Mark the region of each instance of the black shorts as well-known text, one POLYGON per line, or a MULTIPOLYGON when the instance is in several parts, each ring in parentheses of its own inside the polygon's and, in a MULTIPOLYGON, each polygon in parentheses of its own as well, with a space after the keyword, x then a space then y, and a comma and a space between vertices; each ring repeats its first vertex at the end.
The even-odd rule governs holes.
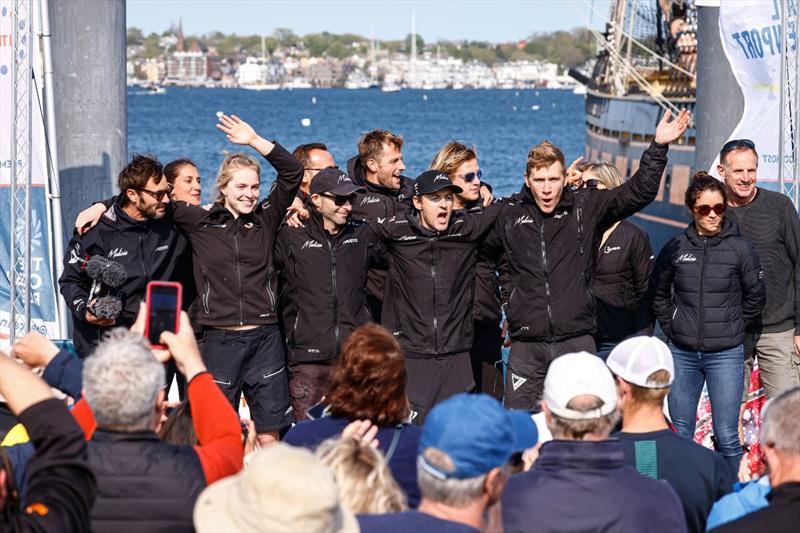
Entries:
POLYGON ((406 358, 407 384, 407 394, 411 408, 410 422, 421 427, 427 414, 433 406, 457 393, 470 392, 475 388, 470 360, 468 352, 436 358, 406 358))
POLYGON ((236 331, 208 328, 202 333, 202 353, 204 361, 215 381, 238 413, 240 398, 243 392, 258 433, 262 433, 280 430, 294 422, 289 392, 284 345, 278 325, 264 325, 250 330, 236 331))
POLYGON ((576 337, 557 342, 535 342, 513 341, 511 346, 505 383, 505 407, 512 409, 523 409, 536 413, 541 411, 540 401, 543 396, 544 382, 550 363, 558 357, 567 353, 583 351, 595 353, 596 346, 593 337, 586 335, 576 337))

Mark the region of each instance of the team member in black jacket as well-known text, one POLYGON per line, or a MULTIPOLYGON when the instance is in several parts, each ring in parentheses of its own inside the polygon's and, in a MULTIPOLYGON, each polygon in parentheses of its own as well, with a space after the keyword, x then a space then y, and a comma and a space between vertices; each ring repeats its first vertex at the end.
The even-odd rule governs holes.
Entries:
POLYGON ((726 191, 721 182, 703 172, 693 178, 686 192, 685 200, 694 220, 683 233, 671 239, 660 252, 651 281, 654 311, 664 332, 669 339, 675 366, 675 380, 668 398, 670 414, 678 434, 693 439, 697 406, 704 382, 707 383, 714 430, 719 450, 729 465, 733 474, 737 475, 742 449, 738 433, 738 418, 743 386, 744 358, 743 343, 746 326, 757 321, 765 302, 765 285, 758 257, 750 243, 741 237, 735 223, 723 216, 726 208, 726 191))
MULTIPOLYGON (((597 260, 593 291, 596 298, 597 320, 597 329, 595 336, 598 356, 605 359, 616 344, 628 337, 640 333, 650 333, 649 313, 638 309, 647 291, 654 258, 647 233, 641 228, 629 220, 623 220, 614 223, 603 232, 597 250, 597 260)), ((610 163, 599 161, 586 164, 581 172, 584 185, 590 188, 594 182, 597 189, 611 189, 622 185, 623 181, 618 169, 610 163)))
POLYGON ((593 248, 597 241, 599 229, 631 215, 646 206, 655 198, 666 163, 667 145, 681 136, 688 126, 690 114, 684 110, 671 122, 668 112, 658 125, 654 141, 642 156, 639 169, 627 183, 612 190, 581 189, 575 192, 565 188, 565 164, 562 152, 547 140, 529 151, 525 180, 527 187, 521 200, 504 208, 487 242, 490 247, 503 254, 503 280, 508 296, 506 312, 512 343, 505 389, 507 407, 538 410, 547 368, 553 359, 568 352, 595 351, 594 334, 596 326, 594 298, 591 292, 596 257, 593 248))
POLYGON ((278 234, 275 252, 275 265, 281 280, 282 316, 288 350, 291 396, 296 421, 305 419, 308 408, 318 403, 330 384, 331 363, 338 355, 340 347, 356 327, 372 320, 367 306, 365 289, 368 264, 373 260, 375 247, 372 232, 363 222, 352 221, 350 217, 354 195, 360 189, 340 169, 328 168, 316 174, 309 189, 310 215, 304 226, 299 228, 284 226, 278 234))
POLYGON ((113 326, 130 327, 134 322, 148 282, 152 280, 173 280, 177 260, 186 248, 186 241, 169 221, 164 219, 169 203, 169 185, 163 177, 163 166, 153 158, 134 154, 131 162, 119 173, 118 186, 121 193, 107 212, 104 204, 97 204, 96 210, 99 223, 82 236, 75 234, 69 244, 63 261, 64 269, 59 281, 61 293, 73 313, 73 340, 78 353, 83 357, 88 356, 103 334, 113 326), (122 299, 122 313, 115 319, 97 317, 93 314, 89 297, 92 281, 86 271, 86 262, 96 254, 123 265, 128 276, 115 294, 122 299))
POLYGON ((481 214, 452 214, 453 194, 461 191, 443 172, 426 170, 415 182, 414 211, 405 219, 395 217, 370 225, 388 248, 388 283, 381 321, 398 339, 405 351, 408 379, 407 393, 412 407, 412 421, 421 424, 427 411, 435 404, 457 393, 470 391, 474 386, 469 357, 473 339, 472 307, 478 246, 496 219, 499 209, 494 207, 481 214))
MULTIPOLYGON (((502 399, 502 375, 497 365, 502 359, 501 351, 503 340, 500 327, 501 311, 499 284, 496 264, 481 246, 477 263, 473 307, 474 337, 470 356, 473 374, 477 390, 502 399)), ((452 141, 443 146, 434 157, 430 168, 447 173, 455 185, 461 188, 462 192, 453 194, 453 211, 471 213, 480 212, 484 208, 481 199, 481 183, 482 173, 478 163, 477 152, 474 147, 469 147, 457 141, 452 141)))

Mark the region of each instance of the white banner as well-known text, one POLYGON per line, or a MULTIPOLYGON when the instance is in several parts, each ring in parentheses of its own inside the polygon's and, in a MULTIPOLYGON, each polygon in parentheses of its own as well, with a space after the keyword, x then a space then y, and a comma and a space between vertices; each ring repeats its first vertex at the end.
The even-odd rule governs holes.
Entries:
MULTIPOLYGON (((41 112, 42 94, 42 63, 39 51, 37 33, 39 25, 38 16, 39 0, 29 2, 31 19, 18 21, 22 25, 33 24, 33 42, 21 43, 21 53, 31 53, 31 62, 36 73, 36 80, 32 87, 32 105, 30 109, 32 128, 30 149, 32 153, 31 180, 31 223, 30 282, 31 330, 55 339, 65 337, 59 330, 57 318, 57 296, 56 283, 51 266, 52 240, 46 194, 47 168, 44 122, 41 112)), ((13 18, 14 0, 0 0, 0 346, 8 342, 11 312, 10 289, 11 261, 10 257, 11 235, 11 176, 14 145, 12 138, 15 118, 13 66, 14 38, 13 18)))
MULTIPOLYGON (((720 15, 719 24, 721 39, 733 73, 742 91, 744 99, 744 110, 740 121, 728 139, 749 139, 754 142, 759 155, 758 170, 759 185, 772 190, 779 190, 780 97, 781 35, 781 9, 780 0, 721 0, 720 5, 720 15)), ((719 102, 719 113, 725 113, 725 102, 719 102)), ((716 175, 717 158, 709 172, 716 175)))

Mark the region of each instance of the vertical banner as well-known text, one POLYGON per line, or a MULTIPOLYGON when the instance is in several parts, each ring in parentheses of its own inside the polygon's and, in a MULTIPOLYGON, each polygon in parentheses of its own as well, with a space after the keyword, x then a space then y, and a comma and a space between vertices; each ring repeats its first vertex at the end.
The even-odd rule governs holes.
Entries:
MULTIPOLYGON (((31 172, 31 228, 30 273, 31 329, 53 339, 65 337, 58 327, 57 314, 57 290, 52 268, 52 239, 46 193, 47 171, 47 148, 45 142, 41 81, 42 61, 38 41, 35 37, 33 42, 21 43, 21 52, 30 53, 36 77, 32 90, 31 122, 32 126, 31 139, 32 167, 26 170, 31 172)), ((11 184, 12 161, 15 146, 13 136, 16 109, 14 99, 13 61, 14 47, 14 0, 0 0, 0 347, 9 342, 11 312, 10 290, 11 270, 11 225, 12 209, 11 184)), ((19 24, 33 24, 33 36, 37 36, 39 0, 33 0, 31 4, 31 17, 27 20, 20 20, 19 24)))
MULTIPOLYGON (((734 75, 742 91, 744 102, 744 109, 741 119, 729 139, 750 138, 755 144, 759 155, 758 174, 759 186, 780 192, 779 174, 780 110, 781 93, 780 88, 781 48, 781 11, 780 0, 721 0, 719 25, 722 43, 734 75)), ((717 157, 709 171, 716 176, 717 157)), ((720 102, 720 113, 725 113, 724 102, 720 102)))

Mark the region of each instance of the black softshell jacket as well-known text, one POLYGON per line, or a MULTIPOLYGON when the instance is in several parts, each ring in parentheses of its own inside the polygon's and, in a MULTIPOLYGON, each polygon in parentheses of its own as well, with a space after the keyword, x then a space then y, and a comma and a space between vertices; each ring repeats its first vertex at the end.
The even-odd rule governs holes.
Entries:
POLYGON ((594 334, 596 327, 595 299, 591 291, 595 269, 597 236, 602 229, 637 212, 655 199, 667 160, 667 146, 653 142, 642 155, 639 169, 625 184, 611 190, 581 189, 575 192, 565 188, 560 201, 552 213, 543 214, 527 188, 506 204, 487 240, 487 247, 499 256, 504 292, 507 296, 506 311, 511 336, 513 340, 554 342, 586 334, 594 334))
POLYGON ((280 145, 276 144, 266 159, 278 172, 276 181, 267 199, 259 204, 252 213, 235 218, 223 205, 216 203, 208 210, 181 202, 171 202, 169 212, 175 224, 189 240, 193 255, 194 277, 200 299, 197 320, 201 325, 213 327, 272 324, 277 323, 277 278, 273 265, 273 255, 276 236, 288 208, 291 204, 300 185, 303 173, 302 165, 280 145))
POLYGON ((453 213, 447 230, 440 232, 425 229, 420 225, 417 215, 413 214, 406 219, 391 218, 381 223, 370 223, 388 250, 388 270, 386 298, 383 305, 382 323, 397 337, 409 357, 423 358, 467 352, 471 348, 473 337, 473 299, 476 276, 477 250, 482 240, 493 224, 500 211, 499 205, 474 214, 453 213))
POLYGON ((305 362, 329 360, 336 358, 341 345, 357 327, 372 320, 366 304, 366 280, 368 266, 379 260, 382 247, 375 242, 374 232, 363 222, 351 220, 335 236, 325 231, 320 213, 310 205, 311 216, 302 228, 285 226, 279 231, 275 254, 275 265, 280 275, 282 317, 290 362, 305 362))
POLYGON ((654 312, 664 332, 673 343, 685 349, 714 352, 734 347, 743 342, 746 326, 757 322, 766 299, 765 284, 758 256, 750 243, 741 237, 736 223, 726 216, 720 233, 714 236, 700 236, 692 222, 683 232, 667 242, 658 257, 651 281, 654 312))

